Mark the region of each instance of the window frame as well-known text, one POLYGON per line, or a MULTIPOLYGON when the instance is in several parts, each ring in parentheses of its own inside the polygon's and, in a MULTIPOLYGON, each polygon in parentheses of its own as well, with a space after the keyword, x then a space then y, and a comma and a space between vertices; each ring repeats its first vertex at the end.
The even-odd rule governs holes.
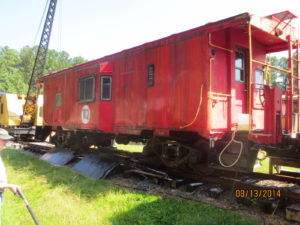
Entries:
POLYGON ((262 88, 264 85, 264 70, 259 68, 256 68, 255 71, 255 88, 262 88), (260 72, 262 76, 262 83, 258 83, 257 80, 257 72, 260 72))
POLYGON ((112 99, 112 84, 113 80, 111 75, 101 75, 100 78, 100 89, 101 87, 100 94, 100 100, 103 101, 111 101, 112 99), (105 78, 109 78, 110 80, 110 87, 109 94, 109 98, 104 98, 103 95, 103 83, 104 85, 103 81, 105 78))
POLYGON ((62 92, 57 92, 55 95, 55 107, 58 108, 62 106, 62 92), (60 102, 59 103, 61 104, 58 105, 58 100, 60 97, 60 102), (59 98, 57 97, 60 96, 59 98))
POLYGON ((77 94, 77 102, 80 104, 86 103, 90 103, 95 102, 96 93, 96 74, 89 74, 91 75, 87 75, 79 77, 78 80, 77 89, 78 87, 77 94), (84 85, 84 91, 83 89, 84 94, 83 95, 87 95, 85 94, 86 88, 86 83, 88 79, 92 79, 93 80, 92 87, 92 97, 90 98, 85 98, 85 96, 84 97, 83 99, 80 99, 81 95, 80 90, 81 92, 80 85, 81 87, 81 82, 85 82, 84 85))
POLYGON ((240 50, 236 50, 235 53, 235 58, 234 62, 235 70, 235 81, 244 83, 245 81, 246 73, 245 75, 246 71, 246 64, 245 66, 246 61, 246 57, 245 52, 240 50), (237 56, 236 54, 241 54, 242 56, 242 67, 238 67, 236 64, 237 56), (238 79, 237 78, 237 74, 236 72, 237 70, 241 72, 242 72, 242 79, 240 79, 241 77, 238 79))
POLYGON ((155 64, 149 64, 147 67, 147 86, 149 87, 153 87, 155 83, 155 64))

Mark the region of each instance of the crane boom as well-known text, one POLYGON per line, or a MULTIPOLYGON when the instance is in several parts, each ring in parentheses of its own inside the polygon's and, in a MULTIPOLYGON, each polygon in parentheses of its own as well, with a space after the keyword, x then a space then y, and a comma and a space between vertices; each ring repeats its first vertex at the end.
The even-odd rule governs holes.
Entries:
POLYGON ((33 126, 34 117, 29 120, 25 121, 25 116, 29 116, 33 117, 33 115, 36 110, 36 104, 38 96, 38 92, 37 88, 35 84, 36 83, 36 79, 43 75, 44 68, 49 44, 54 18, 57 2, 57 0, 50 0, 50 1, 45 21, 42 33, 35 60, 32 72, 30 79, 29 86, 23 110, 23 115, 21 121, 21 125, 26 125, 33 126))

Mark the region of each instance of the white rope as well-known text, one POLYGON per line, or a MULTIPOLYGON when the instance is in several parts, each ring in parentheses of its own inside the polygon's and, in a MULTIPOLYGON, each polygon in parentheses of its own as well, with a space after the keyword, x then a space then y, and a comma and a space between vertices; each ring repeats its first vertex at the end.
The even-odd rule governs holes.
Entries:
POLYGON ((222 165, 224 167, 229 168, 234 166, 239 160, 242 154, 243 150, 243 142, 239 141, 238 141, 234 139, 237 131, 236 130, 232 133, 232 137, 231 139, 227 144, 222 150, 220 153, 218 158, 219 160, 220 165, 222 165), (222 161, 222 156, 223 154, 232 142, 234 142, 240 144, 240 150, 237 158, 233 163, 229 165, 225 165, 222 161))

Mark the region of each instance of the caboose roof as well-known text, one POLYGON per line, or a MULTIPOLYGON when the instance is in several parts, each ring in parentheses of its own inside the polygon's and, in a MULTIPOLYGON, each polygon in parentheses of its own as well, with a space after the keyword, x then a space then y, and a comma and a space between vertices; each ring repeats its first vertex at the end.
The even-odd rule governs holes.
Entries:
POLYGON ((68 70, 75 70, 83 68, 113 59, 113 58, 121 56, 128 53, 132 53, 138 50, 156 47, 167 41, 176 40, 183 40, 197 36, 203 35, 206 32, 212 32, 228 28, 241 29, 248 33, 248 24, 251 24, 253 38, 254 38, 266 47, 267 52, 274 52, 287 50, 288 44, 286 38, 288 34, 294 37, 296 32, 294 27, 291 26, 290 21, 297 17, 288 11, 284 11, 282 12, 263 17, 256 16, 249 13, 244 13, 231 17, 214 22, 211 22, 199 27, 192 29, 150 42, 110 55, 97 59, 69 68, 43 76, 39 80, 40 82, 51 77, 63 75, 68 70))
POLYGON ((292 13, 288 11, 284 11, 282 12, 281 12, 269 15, 270 16, 266 16, 266 18, 272 19, 276 18, 276 19, 284 21, 294 19, 298 17, 292 13))

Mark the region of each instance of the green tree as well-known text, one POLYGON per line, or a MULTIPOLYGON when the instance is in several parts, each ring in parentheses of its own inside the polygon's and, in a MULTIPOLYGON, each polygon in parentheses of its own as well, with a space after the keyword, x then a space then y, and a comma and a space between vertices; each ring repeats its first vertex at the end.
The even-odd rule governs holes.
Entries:
POLYGON ((9 73, 13 73, 14 71, 18 70, 19 66, 20 59, 19 58, 19 54, 17 50, 11 49, 7 46, 6 46, 0 49, 0 65, 1 69, 2 69, 9 73))
MULTIPOLYGON (((269 84, 273 86, 279 86, 283 89, 285 89, 287 74, 283 72, 277 70, 271 69, 270 68, 268 72, 267 70, 267 79, 269 84)), ((279 58, 275 56, 269 57, 268 55, 267 59, 269 63, 273 66, 283 69, 287 70, 288 68, 288 61, 286 57, 283 57, 279 58)))
POLYGON ((78 56, 71 59, 71 61, 72 66, 73 66, 85 63, 87 60, 86 60, 82 57, 80 56, 78 56))
POLYGON ((24 82, 25 82, 29 81, 33 68, 35 57, 37 51, 37 47, 31 48, 33 47, 25 46, 20 51, 20 68, 21 76, 24 82))
POLYGON ((15 92, 19 93, 23 92, 24 87, 23 83, 22 85, 23 79, 22 82, 17 82, 17 80, 20 80, 20 73, 19 74, 20 66, 20 61, 19 52, 13 49, 11 49, 7 46, 0 48, 0 90, 7 92, 15 92))
MULTIPOLYGON (((4 91, 12 93, 25 94, 27 93, 29 81, 31 76, 35 58, 37 51, 38 47, 36 46, 32 47, 28 46, 24 46, 19 52, 6 46, 2 47, 0 45, 0 91, 4 91)), ((79 64, 81 64, 87 61, 83 57, 79 56, 71 58, 68 52, 64 51, 49 50, 48 52, 43 74, 47 74, 67 68, 79 64)))

